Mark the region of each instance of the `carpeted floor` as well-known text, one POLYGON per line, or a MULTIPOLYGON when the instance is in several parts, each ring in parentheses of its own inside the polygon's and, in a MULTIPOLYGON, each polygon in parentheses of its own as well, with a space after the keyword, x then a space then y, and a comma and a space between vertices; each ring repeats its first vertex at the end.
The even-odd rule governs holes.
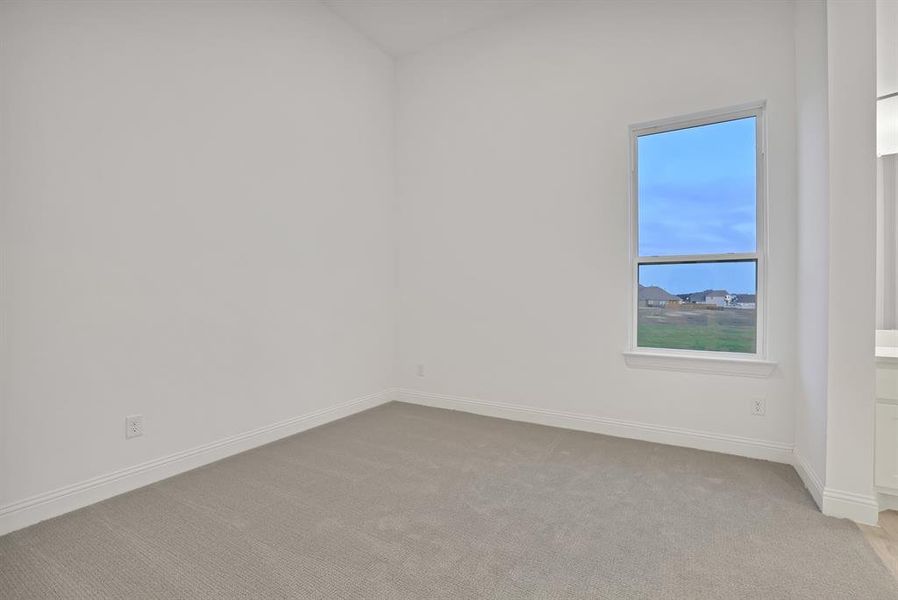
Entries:
POLYGON ((394 402, 0 538, 0 598, 65 599, 427 598, 778 599, 898 599, 898 587, 854 524, 821 516, 791 467, 718 454, 525 424, 394 402))

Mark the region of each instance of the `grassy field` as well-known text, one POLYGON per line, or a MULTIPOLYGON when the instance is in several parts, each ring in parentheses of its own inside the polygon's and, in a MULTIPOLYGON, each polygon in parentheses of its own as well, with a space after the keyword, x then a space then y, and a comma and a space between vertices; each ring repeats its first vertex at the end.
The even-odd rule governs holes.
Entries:
POLYGON ((638 313, 637 343, 639 347, 720 351, 752 353, 756 352, 756 309, 712 308, 699 305, 675 305, 668 307, 639 307, 638 313))

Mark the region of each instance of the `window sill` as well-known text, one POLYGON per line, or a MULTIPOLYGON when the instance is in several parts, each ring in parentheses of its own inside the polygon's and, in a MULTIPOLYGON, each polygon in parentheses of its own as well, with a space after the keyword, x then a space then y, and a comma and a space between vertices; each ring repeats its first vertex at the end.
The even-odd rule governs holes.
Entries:
POLYGON ((623 353, 627 366, 634 368, 706 373, 720 375, 762 378, 769 377, 777 367, 777 363, 761 359, 724 356, 702 356, 643 351, 630 351, 623 353))

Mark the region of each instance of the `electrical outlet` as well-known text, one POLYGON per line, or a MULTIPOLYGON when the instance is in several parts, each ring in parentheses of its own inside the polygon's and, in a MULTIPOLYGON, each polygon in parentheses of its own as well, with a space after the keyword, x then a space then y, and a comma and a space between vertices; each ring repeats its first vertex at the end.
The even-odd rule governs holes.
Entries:
POLYGON ((766 399, 761 397, 751 399, 751 414, 755 416, 764 416, 766 413, 766 399))
POLYGON ((126 439, 129 439, 142 436, 144 431, 143 415, 132 415, 126 417, 126 428, 125 435, 126 439))
POLYGON ((417 367, 417 376, 422 378, 425 376, 425 372, 424 365, 422 364, 418 364, 417 367))

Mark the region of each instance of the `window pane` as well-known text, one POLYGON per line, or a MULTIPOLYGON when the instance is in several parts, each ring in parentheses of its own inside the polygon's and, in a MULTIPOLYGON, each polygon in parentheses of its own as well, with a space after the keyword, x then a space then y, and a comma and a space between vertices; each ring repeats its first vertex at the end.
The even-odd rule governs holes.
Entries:
POLYGON ((639 266, 639 281, 637 327, 637 346, 641 347, 755 353, 757 332, 756 288, 757 261, 653 264, 639 266))
POLYGON ((638 165, 638 250, 640 256, 658 256, 754 252, 756 248, 756 117, 642 136, 637 139, 638 165))

